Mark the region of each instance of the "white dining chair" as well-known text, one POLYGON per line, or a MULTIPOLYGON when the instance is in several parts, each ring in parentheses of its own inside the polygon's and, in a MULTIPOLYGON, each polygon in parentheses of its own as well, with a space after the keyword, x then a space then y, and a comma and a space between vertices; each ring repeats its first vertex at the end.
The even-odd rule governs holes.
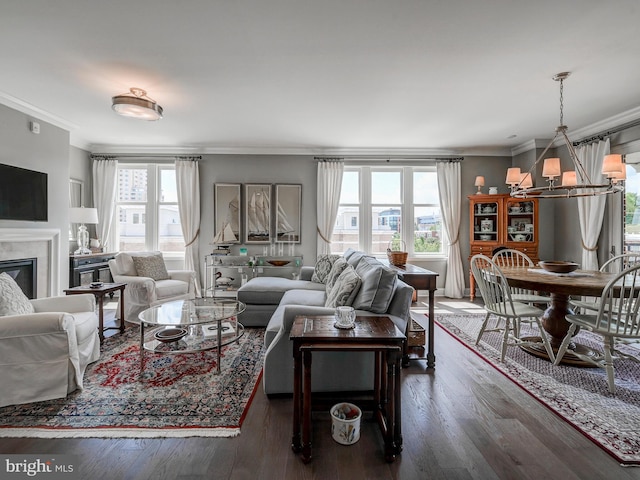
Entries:
POLYGON ((504 361, 507 346, 539 345, 540 341, 521 338, 519 326, 522 318, 531 319, 538 326, 542 343, 551 361, 554 362, 554 354, 546 333, 543 329, 540 318, 544 312, 535 306, 513 299, 511 289, 499 266, 489 257, 480 254, 472 256, 471 263, 471 270, 480 291, 484 304, 486 315, 476 340, 476 346, 484 334, 488 332, 498 332, 502 334, 501 351, 501 361, 504 361), (492 315, 498 317, 499 322, 492 328, 487 328, 489 320, 492 315))
MULTIPOLYGON (((534 267, 533 261, 524 253, 515 249, 504 249, 496 252, 493 256, 492 260, 500 267, 508 266, 517 267, 534 267)), ((528 289, 511 287, 512 296, 513 300, 531 304, 548 304, 551 297, 542 295, 528 289)))
POLYGON ((574 351, 573 355, 582 360, 605 369, 607 376, 609 392, 615 394, 614 367, 614 360, 621 357, 640 362, 640 357, 619 350, 617 346, 634 342, 640 342, 640 319, 638 315, 640 307, 640 264, 636 264, 617 274, 605 287, 602 294, 597 302, 599 306, 596 313, 572 315, 567 315, 566 319, 571 325, 559 348, 554 364, 558 365, 562 360, 578 328, 590 331, 603 337, 603 351, 596 355, 591 354, 585 355, 574 351))

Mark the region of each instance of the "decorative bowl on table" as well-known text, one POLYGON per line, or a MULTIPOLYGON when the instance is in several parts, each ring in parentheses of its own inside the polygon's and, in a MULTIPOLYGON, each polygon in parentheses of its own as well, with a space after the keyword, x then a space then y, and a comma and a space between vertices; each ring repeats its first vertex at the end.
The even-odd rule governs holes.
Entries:
POLYGON ((565 261, 540 261, 539 263, 540 267, 549 272, 556 273, 569 273, 574 271, 579 268, 579 264, 573 262, 565 261))
POLYGON ((188 331, 184 328, 176 328, 172 327, 170 328, 166 328, 158 331, 153 335, 158 341, 166 343, 178 341, 182 338, 187 335, 188 331))
POLYGON ((275 266, 279 267, 284 266, 290 263, 290 261, 288 260, 268 260, 267 262, 272 265, 275 266))

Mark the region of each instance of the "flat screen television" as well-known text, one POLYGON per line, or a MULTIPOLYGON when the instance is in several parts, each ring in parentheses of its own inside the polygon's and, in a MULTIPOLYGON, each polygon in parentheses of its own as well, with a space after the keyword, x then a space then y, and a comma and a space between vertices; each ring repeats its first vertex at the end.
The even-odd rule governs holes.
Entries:
POLYGON ((42 221, 48 221, 48 177, 46 173, 39 172, 8 165, 0 164, 0 219, 11 220, 42 221))

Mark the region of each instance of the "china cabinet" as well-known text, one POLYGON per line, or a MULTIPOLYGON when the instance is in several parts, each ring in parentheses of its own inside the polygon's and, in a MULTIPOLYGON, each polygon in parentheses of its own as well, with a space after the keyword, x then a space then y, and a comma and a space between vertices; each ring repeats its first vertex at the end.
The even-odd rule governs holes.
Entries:
MULTIPOLYGON (((519 250, 526 254, 534 263, 538 263, 538 219, 539 211, 537 198, 523 199, 514 198, 507 194, 474 194, 468 196, 469 200, 470 232, 470 259, 473 255, 480 254, 492 257, 495 250, 499 247, 519 250)), ((470 297, 472 301, 475 296, 475 282, 470 271, 470 297)))

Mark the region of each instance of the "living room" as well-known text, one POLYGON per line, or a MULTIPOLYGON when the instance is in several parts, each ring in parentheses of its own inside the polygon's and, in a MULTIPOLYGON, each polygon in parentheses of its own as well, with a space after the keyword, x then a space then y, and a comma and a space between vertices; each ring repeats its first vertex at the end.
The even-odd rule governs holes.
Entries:
MULTIPOLYGON (((545 2, 519 10, 508 2, 491 2, 483 6, 464 6, 465 14, 418 2, 402 2, 402 7, 331 2, 323 7, 284 2, 273 7, 254 2, 244 7, 216 4, 197 17, 186 8, 140 1, 88 8, 70 0, 57 8, 39 1, 40 15, 11 2, 0 20, 0 40, 15 46, 0 77, 0 163, 48 174, 48 220, 44 222, 0 220, 0 235, 18 229, 22 238, 59 230, 58 247, 39 296, 60 295, 69 285, 69 256, 78 246, 69 238, 69 181, 83 182, 83 206, 93 206, 93 155, 115 157, 120 164, 172 163, 177 156, 198 156, 201 221, 197 244, 200 258, 211 252, 214 235, 214 185, 221 183, 301 184, 301 241, 294 249, 312 267, 317 257, 317 166, 323 158, 340 158, 348 166, 434 166, 438 159, 461 158, 460 254, 464 271, 464 295, 469 293, 469 195, 476 193, 475 177, 484 176, 484 194, 492 185, 506 195, 505 173, 513 165, 529 171, 557 127, 558 86, 551 76, 567 69, 573 73, 565 84, 564 105, 570 139, 577 141, 609 131, 611 153, 630 155, 640 151, 637 48, 633 33, 640 13, 633 2, 621 1, 604 9, 595 1, 575 12, 572 2, 545 2), (145 87, 148 95, 164 107, 164 118, 156 123, 121 118, 111 109, 112 97, 133 87, 145 87), (587 22, 589 33, 573 25, 558 38, 558 26, 578 14, 574 23, 587 22), (133 17, 139 14, 157 24, 144 30, 133 17), (599 31, 603 24, 616 25, 617 34, 599 31), (190 51, 188 42, 207 44, 190 51)), ((582 249, 576 199, 540 202, 539 258, 582 262, 582 249)), ((289 406, 262 398, 253 404, 249 425, 256 436, 249 445, 267 456, 269 439, 260 430, 260 414, 271 413, 287 427, 270 426, 268 432, 289 441, 289 406)), ((442 299, 449 266, 447 255, 414 255, 410 263, 438 273, 438 301, 442 299)), ((148 455, 172 456, 170 445, 126 440, 122 452, 128 459, 142 449, 148 455)), ((608 209, 597 248, 598 258, 607 258, 615 241, 608 209)), ((178 450, 206 455, 206 446, 186 438, 178 450)), ((216 440, 215 447, 231 459, 239 442, 228 444, 216 440)), ((34 441, 27 451, 55 450, 54 441, 34 441)), ((550 151, 569 166, 568 151, 559 141, 550 151)), ((378 455, 375 441, 367 441, 359 458, 378 455)), ((237 244, 232 252, 245 245, 249 255, 261 254, 264 246, 237 244)), ((462 366, 439 374, 471 376, 462 366)), ((102 449, 120 449, 101 440, 87 440, 102 449)), ((0 260, 13 256, 0 238, 0 260)), ((169 268, 182 268, 180 256, 168 259, 169 268)), ((439 362, 456 362, 454 354, 439 357, 439 362)), ((506 397, 517 393, 500 383, 506 397)), ((77 446, 64 439, 66 453, 77 446)), ((230 460, 241 478, 242 466, 230 460)), ((435 452, 446 465, 446 452, 435 452)), ((287 444, 277 455, 290 453, 287 444)), ((465 414, 460 405, 453 416, 465 414)), ((459 384, 451 391, 466 392, 459 384)))

